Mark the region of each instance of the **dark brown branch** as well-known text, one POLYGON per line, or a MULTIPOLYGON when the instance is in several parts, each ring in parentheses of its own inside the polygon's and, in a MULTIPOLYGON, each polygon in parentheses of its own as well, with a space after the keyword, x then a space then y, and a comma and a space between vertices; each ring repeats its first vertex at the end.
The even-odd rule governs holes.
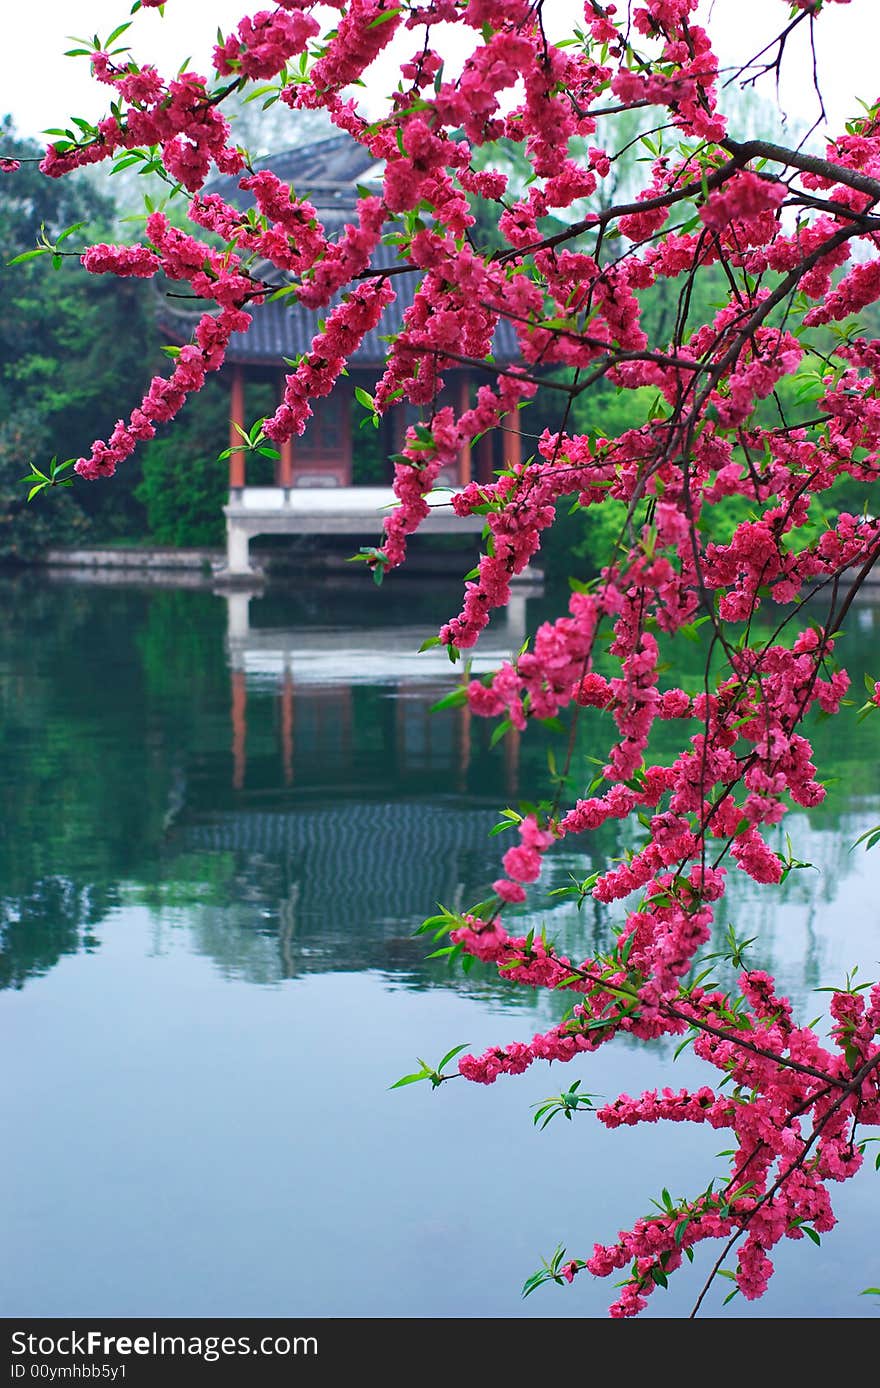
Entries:
POLYGON ((725 137, 719 143, 743 164, 753 159, 765 159, 804 171, 868 194, 874 202, 880 201, 880 181, 824 158, 785 148, 770 142, 755 139, 741 143, 725 137))
MULTIPOLYGON (((796 1061, 745 1039, 740 1032, 731 1032, 707 1022, 685 1010, 677 1007, 662 999, 658 1007, 673 1019, 686 1023, 689 1027, 704 1032, 781 1066, 818 1080, 824 1084, 850 1090, 850 1081, 843 1080, 811 1066, 796 1061)), ((567 965, 569 972, 587 982, 593 983, 598 988, 626 994, 637 1001, 639 995, 636 989, 605 980, 599 975, 577 966, 567 965)), ((609 1025, 614 1024, 615 1018, 609 1016, 609 1025)))
POLYGON ((504 264, 513 259, 545 249, 550 249, 589 231, 602 231, 607 223, 621 217, 671 206, 703 191, 719 187, 746 162, 738 157, 734 157, 704 179, 693 181, 676 190, 639 201, 617 205, 578 221, 562 231, 525 247, 512 249, 494 257, 494 263, 504 264))

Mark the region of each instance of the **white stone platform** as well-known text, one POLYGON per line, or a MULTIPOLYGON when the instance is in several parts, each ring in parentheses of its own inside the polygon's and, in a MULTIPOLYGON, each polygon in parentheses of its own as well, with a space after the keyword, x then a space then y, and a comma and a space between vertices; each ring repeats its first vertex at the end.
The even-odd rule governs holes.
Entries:
MULTIPOLYGON (((227 561, 216 577, 238 580, 254 575, 249 556, 249 541, 260 535, 362 535, 381 543, 383 518, 398 504, 391 487, 329 487, 247 487, 231 492, 228 504, 223 508, 227 526, 227 561)), ((460 518, 454 515, 451 504, 452 490, 446 488, 433 491, 427 498, 431 512, 419 528, 419 534, 473 534, 482 531, 484 520, 479 516, 460 518)))

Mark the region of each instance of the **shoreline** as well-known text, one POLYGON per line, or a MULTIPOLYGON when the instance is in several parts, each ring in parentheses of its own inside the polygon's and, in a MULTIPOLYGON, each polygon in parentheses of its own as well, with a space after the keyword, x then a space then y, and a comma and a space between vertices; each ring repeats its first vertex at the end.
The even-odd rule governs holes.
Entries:
MULTIPOLYGON (((351 551, 324 550, 298 555, 257 551, 254 557, 254 573, 231 581, 224 575, 226 552, 219 548, 180 548, 168 546, 120 547, 95 545, 69 548, 53 547, 31 561, 0 565, 0 575, 7 577, 43 569, 53 581, 63 579, 100 584, 129 583, 197 588, 213 591, 236 589, 255 589, 293 578, 364 582, 364 565, 351 563, 351 551)), ((428 582, 459 582, 474 562, 472 552, 434 550, 412 552, 398 572, 404 580, 428 582)), ((531 567, 511 580, 515 591, 536 594, 544 591, 544 573, 531 567)))

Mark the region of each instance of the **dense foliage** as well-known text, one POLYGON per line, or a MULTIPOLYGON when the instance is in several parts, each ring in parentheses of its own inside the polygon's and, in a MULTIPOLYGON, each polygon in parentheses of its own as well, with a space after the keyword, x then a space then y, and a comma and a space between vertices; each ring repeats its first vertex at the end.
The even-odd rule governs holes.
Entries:
MULTIPOLYGON (((29 558, 48 543, 73 543, 97 533, 114 534, 143 524, 143 513, 131 496, 131 485, 124 483, 117 498, 82 488, 53 497, 52 507, 28 507, 21 480, 33 460, 71 449, 87 449, 112 410, 129 410, 143 389, 150 346, 157 355, 158 343, 152 329, 148 294, 142 286, 87 279, 70 259, 60 257, 54 270, 45 257, 37 257, 4 272, 0 311, 0 557, 29 558)), ((42 235, 53 239, 72 224, 83 223, 81 234, 105 234, 114 219, 114 202, 86 175, 55 183, 42 177, 35 164, 40 151, 33 142, 16 138, 8 120, 2 125, 3 152, 24 162, 15 179, 4 179, 0 187, 0 265, 31 251, 42 235)))

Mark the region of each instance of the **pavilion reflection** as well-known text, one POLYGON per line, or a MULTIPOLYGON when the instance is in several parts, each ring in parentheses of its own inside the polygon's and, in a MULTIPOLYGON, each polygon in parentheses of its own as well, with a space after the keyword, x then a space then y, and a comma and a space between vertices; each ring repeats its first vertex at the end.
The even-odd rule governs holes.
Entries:
MULTIPOLYGON (((262 708, 258 716, 261 759, 266 759, 266 729, 272 726, 273 754, 285 788, 301 783, 304 763, 312 770, 333 764, 338 769, 349 767, 356 782, 359 738, 366 744, 375 739, 377 719, 381 722, 382 754, 397 778, 427 782, 463 793, 473 789, 471 770, 475 750, 488 750, 493 728, 482 720, 473 720, 467 705, 432 714, 432 705, 453 687, 458 677, 443 650, 418 651, 425 634, 421 627, 344 628, 307 625, 273 628, 253 627, 250 620, 251 591, 223 593, 227 606, 226 650, 230 684, 232 789, 240 792, 250 787, 253 729, 249 732, 249 704, 270 696, 275 706, 270 719, 262 708), (380 691, 386 707, 378 716, 376 705, 360 697, 367 689, 380 691)), ((525 593, 515 595, 504 621, 478 648, 471 661, 471 674, 480 675, 515 655, 525 637, 525 593)), ((519 734, 512 729, 503 740, 503 792, 508 795, 515 793, 519 767, 519 734)))

